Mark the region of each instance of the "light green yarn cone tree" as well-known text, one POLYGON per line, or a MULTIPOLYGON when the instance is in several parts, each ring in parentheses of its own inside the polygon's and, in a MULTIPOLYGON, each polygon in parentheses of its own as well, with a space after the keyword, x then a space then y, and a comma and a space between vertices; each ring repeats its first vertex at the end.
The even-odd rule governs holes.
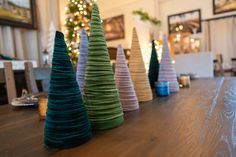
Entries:
POLYGON ((94 4, 92 11, 91 26, 91 31, 89 39, 89 47, 87 63, 86 67, 85 82, 85 95, 84 99, 88 113, 93 129, 97 130, 101 130, 113 128, 118 126, 124 121, 123 117, 123 113, 119 96, 116 86, 108 52, 103 30, 99 13, 98 5, 94 4))

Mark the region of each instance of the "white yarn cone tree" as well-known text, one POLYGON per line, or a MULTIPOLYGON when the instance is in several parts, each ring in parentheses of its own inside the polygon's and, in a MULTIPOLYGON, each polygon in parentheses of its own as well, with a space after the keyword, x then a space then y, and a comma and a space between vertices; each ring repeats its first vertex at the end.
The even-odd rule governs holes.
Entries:
POLYGON ((143 102, 152 100, 153 98, 152 93, 149 82, 146 72, 144 62, 143 60, 141 51, 137 34, 135 27, 133 30, 133 33, 130 59, 129 62, 129 66, 131 77, 133 82, 134 88, 136 92, 139 102, 143 102))
POLYGON ((124 54, 123 49, 121 45, 118 45, 116 62, 115 71, 116 84, 118 89, 122 106, 124 112, 129 111, 131 111, 139 109, 139 105, 138 101, 134 88, 129 71, 126 61, 126 58, 124 54))
POLYGON ((162 57, 160 65, 159 74, 159 76, 158 81, 160 82, 164 81, 168 81, 170 86, 170 92, 178 92, 179 90, 179 84, 178 84, 176 72, 173 66, 170 54, 170 51, 168 45, 168 40, 166 35, 164 35, 163 38, 163 42, 162 57))
POLYGON ((80 89, 81 94, 84 95, 85 76, 86 66, 87 59, 88 55, 88 40, 86 32, 83 28, 81 32, 80 49, 80 54, 79 54, 77 66, 76 79, 80 89))
POLYGON ((48 36, 48 40, 47 49, 49 57, 48 63, 51 67, 52 66, 52 62, 54 47, 54 42, 56 31, 56 29, 52 21, 51 20, 50 24, 48 36))

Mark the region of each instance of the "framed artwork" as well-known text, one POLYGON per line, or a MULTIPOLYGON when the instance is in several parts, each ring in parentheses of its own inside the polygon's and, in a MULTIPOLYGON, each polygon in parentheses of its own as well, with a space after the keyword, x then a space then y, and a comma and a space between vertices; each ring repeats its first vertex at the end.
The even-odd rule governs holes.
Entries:
POLYGON ((118 15, 120 16, 111 17, 113 18, 108 18, 103 20, 103 26, 106 40, 108 41, 120 39, 124 39, 125 37, 125 30, 124 15, 118 15))
POLYGON ((3 25, 7 25, 15 27, 19 27, 31 29, 35 29, 36 27, 36 19, 35 4, 35 0, 0 0, 0 24, 3 25))
POLYGON ((214 14, 218 14, 232 11, 236 11, 236 0, 213 0, 213 12, 214 14))
POLYGON ((179 33, 171 34, 170 37, 170 44, 171 52, 174 54, 181 54, 196 53, 200 52, 201 46, 201 42, 199 38, 195 38, 191 33, 187 32, 188 33, 179 33))
POLYGON ((197 33, 201 32, 201 13, 200 9, 196 10, 186 12, 173 15, 168 16, 168 22, 169 30, 169 34, 181 32, 184 33, 189 32, 193 34, 193 33, 197 33))

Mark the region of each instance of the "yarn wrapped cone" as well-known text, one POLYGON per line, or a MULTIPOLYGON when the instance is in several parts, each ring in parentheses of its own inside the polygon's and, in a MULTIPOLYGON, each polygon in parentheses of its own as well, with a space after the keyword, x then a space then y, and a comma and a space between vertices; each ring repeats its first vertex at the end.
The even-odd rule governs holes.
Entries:
POLYGON ((133 85, 129 71, 126 61, 126 58, 124 54, 123 49, 121 45, 119 45, 117 51, 116 64, 115 68, 116 74, 115 72, 116 83, 119 93, 122 105, 123 111, 131 111, 139 109, 139 105, 138 101, 133 85))
POLYGON ((69 58, 67 48, 64 39, 64 35, 60 32, 56 32, 54 50, 52 63, 51 78, 50 83, 48 100, 48 104, 45 123, 44 130, 44 141, 47 146, 51 148, 66 148, 76 146, 84 143, 91 138, 91 129, 85 107, 83 103, 78 85, 75 76, 71 62, 69 58))
POLYGON ((88 40, 86 32, 83 28, 81 32, 80 49, 80 54, 79 54, 77 66, 76 79, 80 89, 81 94, 84 95, 85 74, 87 58, 88 54, 88 40))
POLYGON ((163 42, 162 57, 160 65, 158 81, 160 82, 164 81, 168 81, 170 86, 170 92, 178 92, 179 90, 179 84, 178 84, 176 72, 173 66, 172 62, 168 45, 168 40, 166 35, 164 35, 163 38, 163 42))
POLYGON ((101 22, 99 11, 97 4, 94 4, 92 9, 91 24, 91 31, 89 39, 89 46, 88 57, 86 66, 85 83, 85 94, 84 98, 89 117, 92 125, 93 129, 97 130, 101 130, 113 128, 118 126, 122 124, 124 120, 123 117, 123 111, 121 105, 117 88, 115 83, 114 76, 110 62, 110 59, 108 53, 107 47, 104 36, 103 28, 101 22))
POLYGON ((136 30, 134 27, 133 31, 133 35, 131 49, 131 53, 129 62, 129 66, 131 77, 133 82, 134 88, 136 92, 139 102, 144 102, 149 101, 153 99, 152 93, 148 79, 145 68, 143 60, 142 55, 139 44, 139 42, 136 30))
POLYGON ((150 60, 149 71, 148 75, 149 79, 150 86, 153 88, 155 87, 155 82, 157 82, 158 78, 159 68, 159 64, 157 55, 155 46, 155 42, 153 39, 152 44, 152 51, 150 60))

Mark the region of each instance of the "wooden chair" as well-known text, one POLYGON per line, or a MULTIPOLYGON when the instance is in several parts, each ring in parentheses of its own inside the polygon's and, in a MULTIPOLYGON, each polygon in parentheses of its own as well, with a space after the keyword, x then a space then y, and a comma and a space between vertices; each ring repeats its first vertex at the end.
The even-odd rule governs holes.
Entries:
POLYGON ((11 62, 4 62, 4 72, 5 80, 2 80, 2 82, 6 82, 7 95, 8 99, 8 103, 10 104, 12 100, 13 99, 17 97, 16 88, 14 75, 13 71, 12 64, 11 62))
POLYGON ((48 92, 50 79, 51 70, 52 69, 48 67, 46 68, 35 68, 33 69, 34 77, 36 81, 41 81, 42 88, 42 92, 48 92))
POLYGON ((36 82, 33 71, 33 66, 32 62, 26 62, 24 63, 25 67, 25 76, 28 92, 29 92, 34 94, 39 92, 36 82))
POLYGON ((25 62, 25 75, 27 87, 29 92, 35 94, 39 93, 39 90, 36 82, 37 80, 41 81, 42 85, 42 92, 48 92, 49 83, 50 79, 50 75, 51 69, 49 68, 33 68, 32 62, 25 62))
POLYGON ((216 54, 216 59, 212 62, 214 62, 214 72, 215 76, 224 76, 223 63, 223 58, 222 54, 218 54, 217 56, 216 54))
MULTIPOLYGON (((32 62, 26 62, 25 65, 25 71, 20 70, 19 72, 25 75, 26 84, 26 88, 27 86, 29 92, 38 95, 36 94, 40 94, 40 92, 47 93, 48 91, 49 84, 50 78, 51 69, 49 68, 33 68, 32 62), (42 87, 42 89, 40 88, 40 91, 37 85, 36 81, 40 81, 40 87, 42 87)), ((10 104, 12 100, 13 99, 17 97, 16 82, 12 65, 12 62, 4 62, 4 68, 2 69, 0 69, 0 78, 1 90, 3 90, 5 91, 1 91, 2 94, 0 98, 1 101, 0 104, 6 104, 6 103, 10 104), (6 83, 6 93, 5 90, 5 85, 6 83), (6 97, 4 96, 7 96, 7 100, 6 102, 6 97)))
POLYGON ((233 58, 231 59, 232 63, 232 76, 236 76, 236 58, 233 58))

